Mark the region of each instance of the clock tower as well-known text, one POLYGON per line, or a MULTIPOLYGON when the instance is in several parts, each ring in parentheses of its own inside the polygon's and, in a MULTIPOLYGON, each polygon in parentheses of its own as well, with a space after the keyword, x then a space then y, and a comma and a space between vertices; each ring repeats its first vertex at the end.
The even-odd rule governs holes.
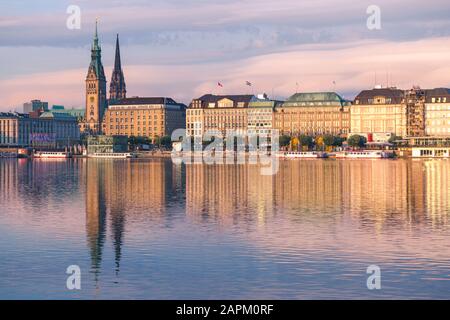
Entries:
POLYGON ((96 20, 95 33, 91 50, 91 61, 86 79, 86 103, 85 124, 84 128, 86 133, 95 134, 102 134, 102 126, 103 116, 107 105, 106 96, 106 80, 103 66, 101 60, 101 49, 99 42, 97 28, 97 22, 96 20))

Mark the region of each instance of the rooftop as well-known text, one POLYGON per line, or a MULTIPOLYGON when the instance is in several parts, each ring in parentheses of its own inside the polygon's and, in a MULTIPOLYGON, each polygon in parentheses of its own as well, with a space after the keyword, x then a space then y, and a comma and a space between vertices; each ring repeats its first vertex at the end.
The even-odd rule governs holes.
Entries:
POLYGON ((0 112, 0 118, 29 118, 29 116, 28 114, 13 112, 0 112))
MULTIPOLYGON (((201 105, 201 108, 207 108, 211 107, 211 104, 215 104, 216 107, 218 107, 218 102, 225 99, 231 100, 233 103, 233 108, 238 106, 236 105, 244 103, 244 107, 247 107, 252 100, 256 98, 254 95, 220 95, 206 94, 198 98, 193 100, 193 102, 196 101, 200 101, 201 105)), ((193 107, 193 104, 191 104, 191 107, 193 107)), ((195 107, 199 107, 197 104, 195 107)))
POLYGON ((436 89, 432 89, 426 90, 426 102, 429 103, 436 102, 436 100, 433 101, 433 99, 440 98, 446 98, 446 101, 450 102, 450 89, 446 88, 434 88, 436 89))
POLYGON ((336 93, 334 92, 312 92, 308 93, 297 93, 288 98, 284 105, 289 106, 293 106, 306 105, 304 106, 313 105, 324 105, 341 106, 349 102, 336 93))
POLYGON ((110 101, 110 105, 112 106, 117 105, 153 105, 170 104, 172 105, 179 104, 171 98, 165 97, 132 97, 130 98, 126 98, 118 100, 110 101))
POLYGON ((76 120, 76 117, 73 116, 67 113, 55 112, 48 111, 43 113, 38 117, 41 119, 46 119, 65 120, 76 120))
POLYGON ((404 96, 404 91, 400 89, 394 88, 375 88, 370 90, 363 90, 356 96, 355 101, 356 104, 365 105, 377 104, 377 102, 373 100, 378 97, 384 97, 385 99, 384 104, 399 104, 403 102, 404 96))
POLYGON ((248 103, 249 102, 256 96, 252 95, 217 95, 207 94, 195 100, 201 100, 204 102, 210 103, 219 101, 223 99, 227 99, 231 100, 235 102, 244 102, 248 103))

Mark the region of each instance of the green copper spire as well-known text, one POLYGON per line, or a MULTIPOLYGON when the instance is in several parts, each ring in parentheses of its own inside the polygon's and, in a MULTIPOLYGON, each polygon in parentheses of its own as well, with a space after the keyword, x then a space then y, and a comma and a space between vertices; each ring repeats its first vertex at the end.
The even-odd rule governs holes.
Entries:
POLYGON ((91 51, 91 59, 90 70, 93 70, 98 78, 101 79, 105 79, 105 77, 103 67, 101 60, 101 48, 99 44, 98 31, 98 20, 96 20, 95 27, 95 32, 92 46, 91 51))
POLYGON ((92 50, 93 51, 100 51, 101 49, 99 45, 98 32, 98 19, 96 19, 95 26, 95 32, 93 41, 92 50))

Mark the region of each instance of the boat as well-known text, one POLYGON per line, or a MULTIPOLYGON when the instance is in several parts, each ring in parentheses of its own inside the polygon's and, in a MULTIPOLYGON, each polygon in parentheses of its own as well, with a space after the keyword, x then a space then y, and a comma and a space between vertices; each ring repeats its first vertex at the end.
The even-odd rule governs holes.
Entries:
POLYGON ((355 159, 380 159, 393 158, 394 156, 395 155, 391 152, 387 152, 379 150, 363 150, 359 151, 347 151, 337 152, 336 154, 336 158, 355 159))
POLYGON ((326 158, 328 157, 328 154, 324 152, 308 151, 303 152, 297 151, 299 152, 294 151, 292 152, 286 152, 281 156, 287 159, 303 158, 304 159, 311 158, 309 159, 326 158))
POLYGON ((69 152, 54 152, 42 151, 38 151, 33 154, 33 158, 44 159, 67 159, 71 157, 71 153, 69 152))
POLYGON ((131 153, 94 153, 88 155, 89 158, 93 158, 110 159, 125 159, 134 158, 136 157, 135 154, 131 153))

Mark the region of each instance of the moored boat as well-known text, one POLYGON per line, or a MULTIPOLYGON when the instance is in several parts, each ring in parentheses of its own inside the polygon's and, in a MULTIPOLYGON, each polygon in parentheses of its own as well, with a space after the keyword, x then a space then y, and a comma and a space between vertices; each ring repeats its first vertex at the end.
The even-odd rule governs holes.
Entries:
POLYGON ((124 159, 135 158, 135 154, 131 153, 95 153, 87 155, 89 158, 93 158, 110 159, 124 159))
POLYGON ((297 151, 299 152, 294 151, 292 152, 285 152, 283 156, 284 158, 289 159, 297 159, 295 158, 304 159, 308 159, 327 158, 328 156, 328 154, 324 152, 308 151, 303 152, 297 151))
POLYGON ((33 158, 42 159, 67 159, 71 157, 71 153, 69 152, 60 152, 42 151, 38 151, 33 154, 33 158))
POLYGON ((379 150, 361 150, 359 151, 344 151, 336 153, 336 158, 355 159, 382 159, 393 158, 394 154, 391 152, 387 152, 379 150))

